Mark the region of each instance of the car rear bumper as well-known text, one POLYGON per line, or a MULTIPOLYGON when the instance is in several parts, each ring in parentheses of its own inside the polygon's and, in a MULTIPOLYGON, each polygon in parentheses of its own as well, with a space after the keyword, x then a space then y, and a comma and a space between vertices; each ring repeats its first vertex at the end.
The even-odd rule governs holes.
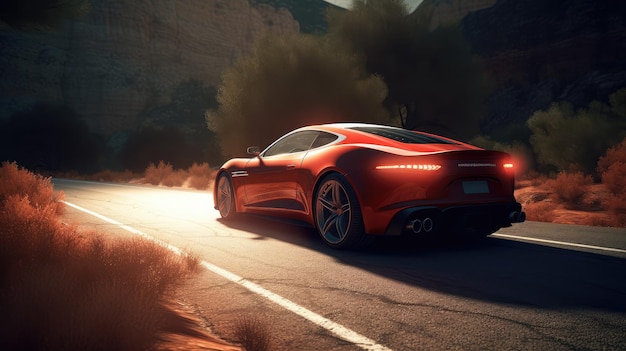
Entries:
POLYGON ((430 206, 407 208, 397 213, 390 222, 384 234, 389 235, 396 235, 409 234, 413 235, 432 234, 488 235, 503 227, 509 227, 513 223, 525 221, 525 214, 522 210, 520 204, 516 202, 508 203, 470 205, 441 208, 430 206))

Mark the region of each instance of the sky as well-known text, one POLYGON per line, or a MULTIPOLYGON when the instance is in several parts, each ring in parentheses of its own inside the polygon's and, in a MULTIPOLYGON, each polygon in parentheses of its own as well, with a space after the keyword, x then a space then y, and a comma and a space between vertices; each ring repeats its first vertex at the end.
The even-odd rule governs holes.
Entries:
MULTIPOLYGON (((341 7, 347 8, 351 5, 352 1, 353 0, 323 0, 325 1, 341 7)), ((404 0, 408 7, 410 12, 411 12, 423 1, 421 0, 404 0)))

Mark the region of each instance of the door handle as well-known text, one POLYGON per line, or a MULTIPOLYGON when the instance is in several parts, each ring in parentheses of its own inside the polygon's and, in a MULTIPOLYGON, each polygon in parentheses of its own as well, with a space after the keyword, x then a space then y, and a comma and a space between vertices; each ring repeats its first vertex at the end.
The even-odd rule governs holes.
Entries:
POLYGON ((287 170, 291 170, 296 168, 296 164, 289 164, 286 166, 287 170))

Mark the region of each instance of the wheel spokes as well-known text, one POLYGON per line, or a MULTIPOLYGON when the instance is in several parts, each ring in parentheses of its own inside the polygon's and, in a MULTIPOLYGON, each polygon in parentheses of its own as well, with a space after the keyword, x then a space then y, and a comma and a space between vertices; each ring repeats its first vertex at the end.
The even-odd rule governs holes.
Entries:
POLYGON ((337 223, 339 216, 333 213, 328 216, 329 217, 325 219, 324 224, 322 230, 322 232, 327 233, 331 230, 332 226, 337 224, 337 223))
POLYGON ((325 198, 320 196, 318 199, 320 203, 324 208, 325 209, 332 212, 335 212, 336 210, 335 206, 333 202, 328 200, 325 198))
POLYGON ((228 215, 231 207, 232 191, 228 182, 225 178, 222 178, 219 185, 219 190, 220 194, 218 206, 220 213, 224 216, 228 215))
POLYGON ((324 237, 330 242, 337 243, 344 239, 349 230, 351 210, 349 199, 342 185, 336 181, 330 181, 322 187, 317 199, 318 205, 318 226, 324 237))

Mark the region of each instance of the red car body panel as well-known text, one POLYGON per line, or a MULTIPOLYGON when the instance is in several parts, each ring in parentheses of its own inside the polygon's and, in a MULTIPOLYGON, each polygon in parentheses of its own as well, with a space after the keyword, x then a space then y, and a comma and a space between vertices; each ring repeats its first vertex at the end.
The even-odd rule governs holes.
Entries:
POLYGON ((351 128, 388 127, 362 124, 333 124, 305 127, 291 133, 299 131, 320 131, 337 135, 337 140, 325 146, 267 157, 262 153, 256 157, 231 159, 221 167, 218 176, 225 172, 231 179, 234 190, 236 212, 253 213, 276 216, 299 220, 315 225, 313 210, 316 187, 322 178, 331 172, 337 172, 345 177, 356 194, 361 210, 366 233, 400 235, 406 228, 407 224, 421 212, 441 216, 442 211, 458 212, 467 222, 476 216, 492 216, 492 212, 498 212, 490 229, 494 231, 513 222, 520 221, 521 208, 514 198, 514 174, 511 157, 504 152, 484 150, 468 144, 435 135, 419 132, 413 133, 433 139, 435 143, 407 143, 351 128))

